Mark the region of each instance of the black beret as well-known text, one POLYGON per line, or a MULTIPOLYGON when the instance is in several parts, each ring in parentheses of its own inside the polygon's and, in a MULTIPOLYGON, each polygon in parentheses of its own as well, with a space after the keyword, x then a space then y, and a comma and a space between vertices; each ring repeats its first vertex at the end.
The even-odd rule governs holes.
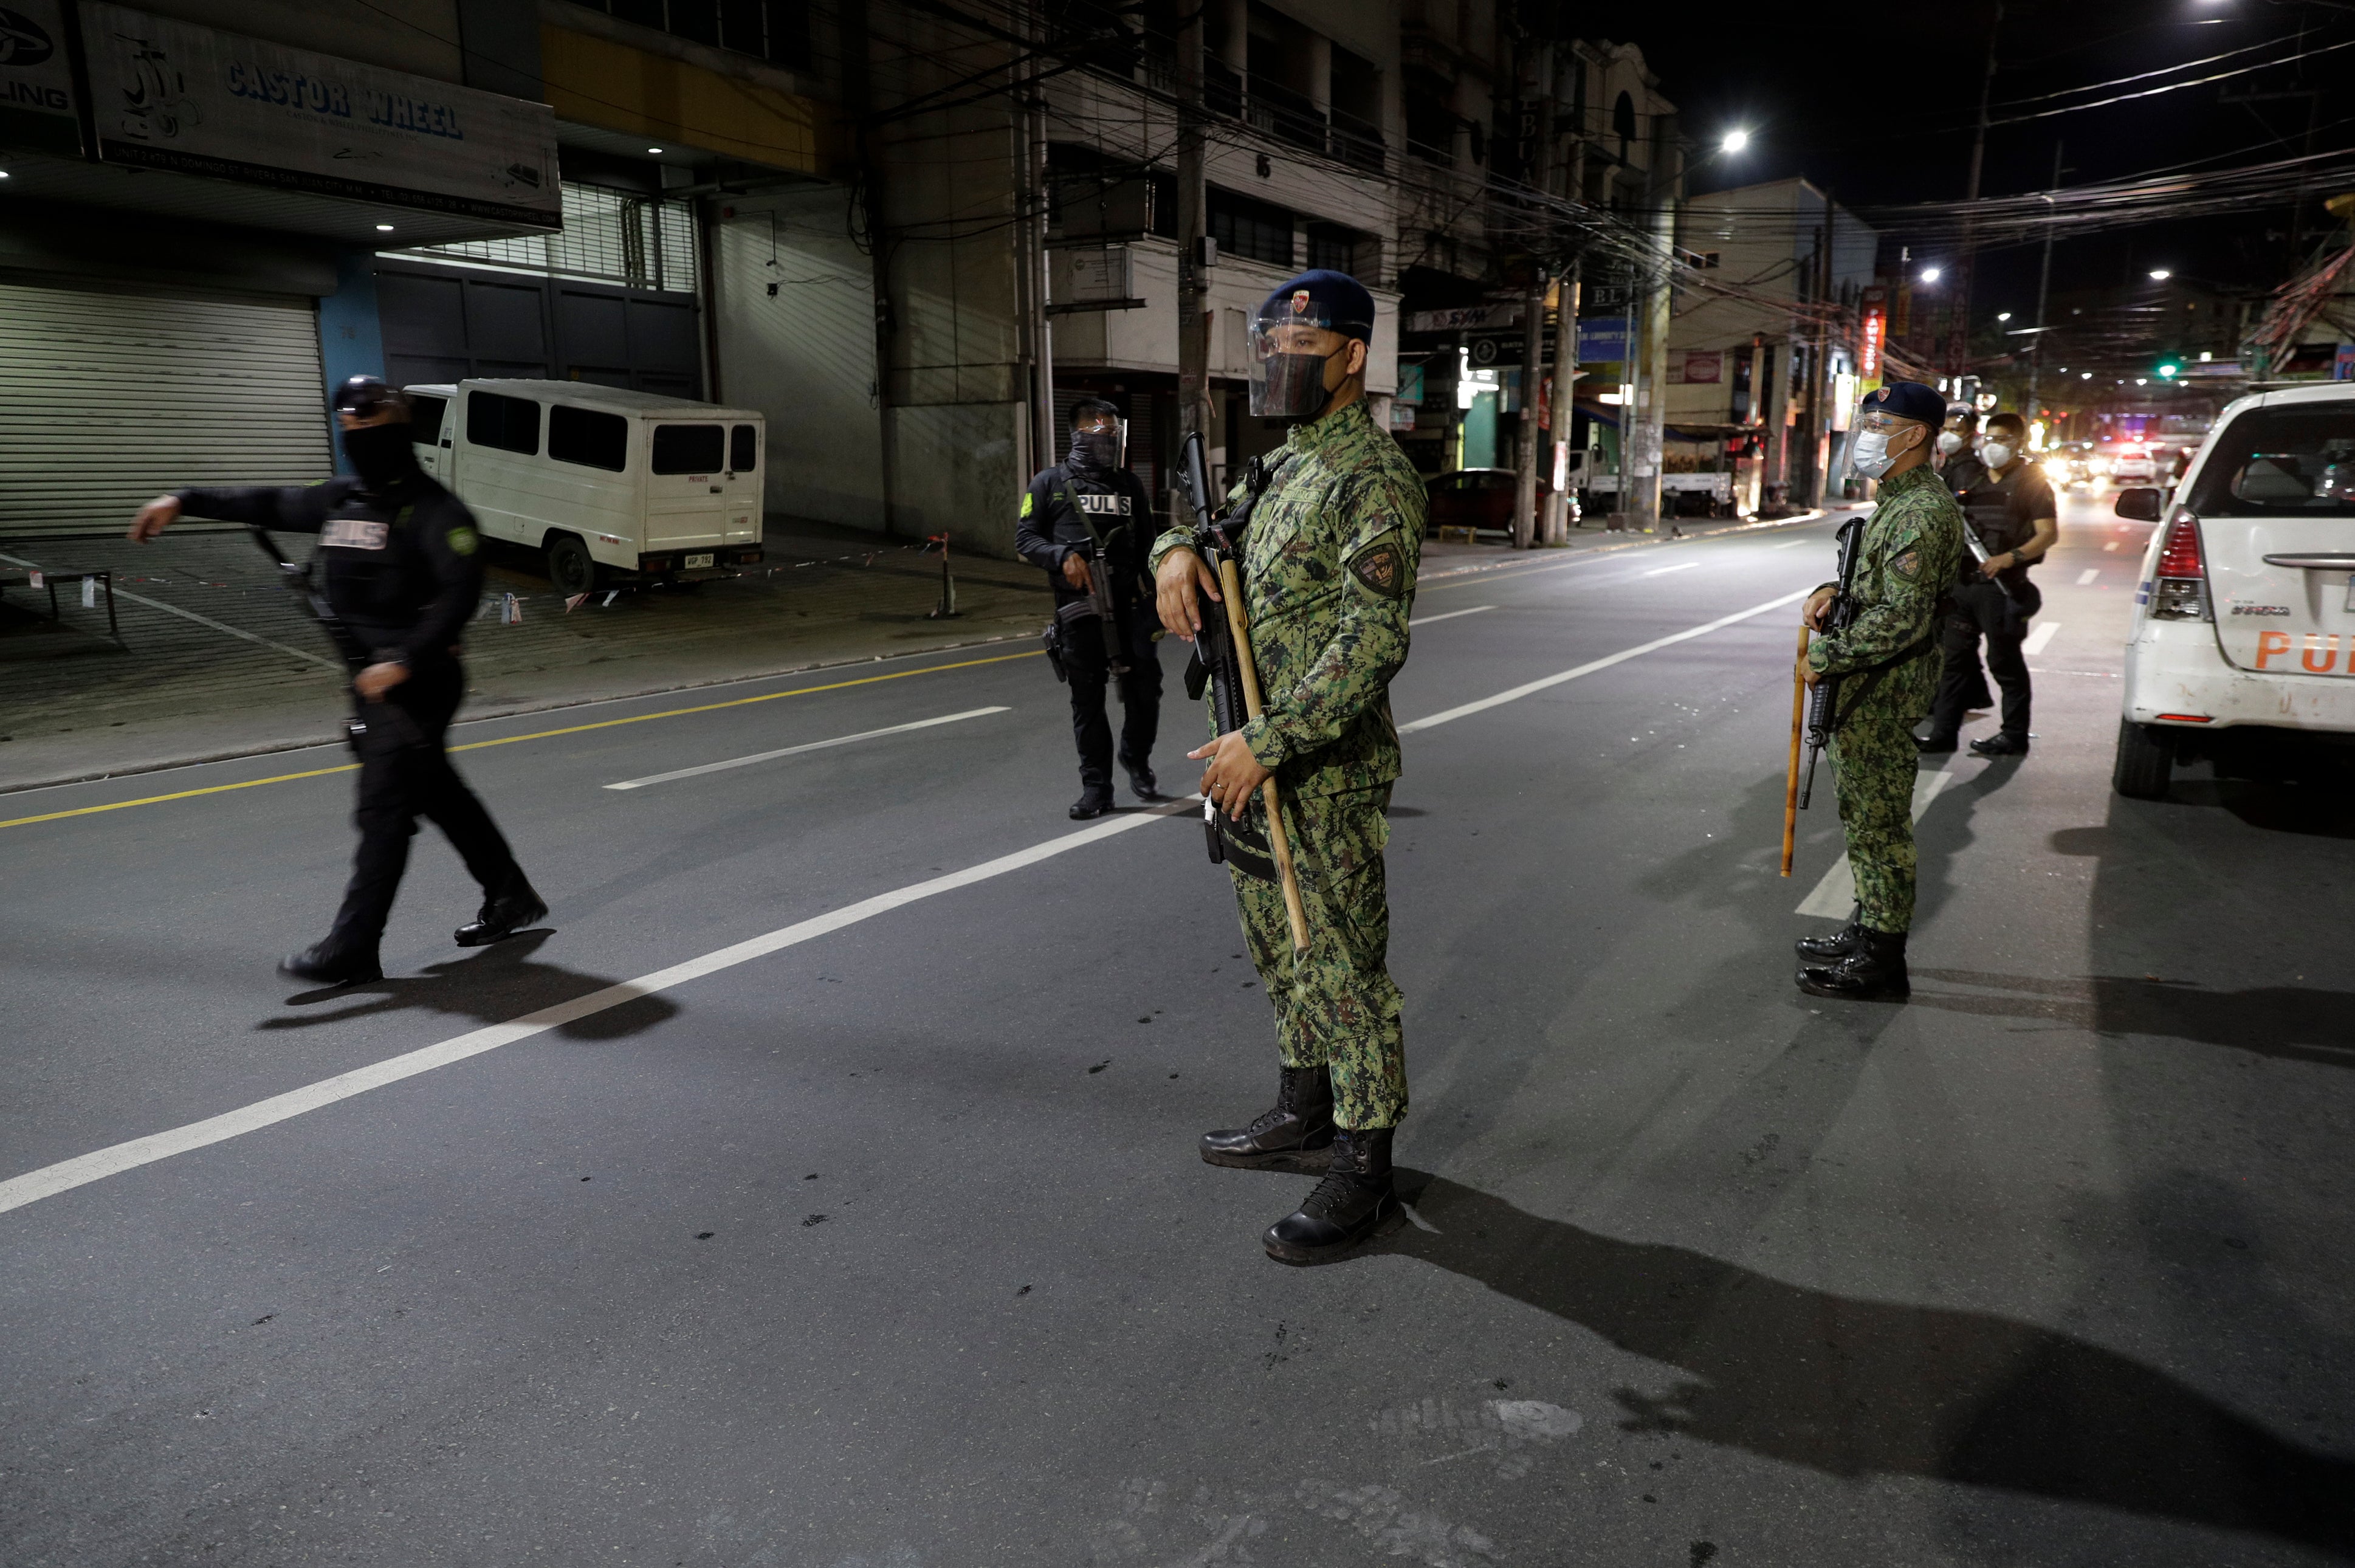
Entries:
POLYGON ((1863 413, 1881 412, 1897 418, 1918 421, 1934 429, 1943 425, 1947 416, 1947 399, 1928 386, 1910 381, 1891 382, 1866 396, 1860 408, 1863 413))

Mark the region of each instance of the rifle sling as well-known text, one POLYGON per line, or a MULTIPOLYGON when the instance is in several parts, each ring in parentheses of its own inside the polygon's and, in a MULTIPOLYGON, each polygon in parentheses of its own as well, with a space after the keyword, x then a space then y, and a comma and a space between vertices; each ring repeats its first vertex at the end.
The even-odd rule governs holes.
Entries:
POLYGON ((1841 685, 1834 702, 1834 714, 1827 732, 1836 735, 1848 720, 1891 671, 1936 649, 1940 632, 1948 611, 1949 598, 1943 593, 1933 610, 1929 629, 1913 644, 1876 663, 1842 673, 1838 677, 1841 685), (1837 699, 1848 697, 1849 679, 1860 674, 1868 677, 1851 700, 1843 705, 1837 699))

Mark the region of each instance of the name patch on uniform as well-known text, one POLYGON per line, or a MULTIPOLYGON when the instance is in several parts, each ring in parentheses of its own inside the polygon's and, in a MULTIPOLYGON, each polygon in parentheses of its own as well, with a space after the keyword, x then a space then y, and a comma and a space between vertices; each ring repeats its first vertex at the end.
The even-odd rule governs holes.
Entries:
POLYGON ((1922 566, 1918 549, 1910 549, 1896 557, 1891 563, 1891 571, 1899 577, 1910 582, 1918 577, 1922 566))
POLYGON ((346 517, 330 519, 325 525, 321 535, 321 545, 327 548, 344 548, 366 550, 379 550, 385 548, 389 535, 389 525, 381 520, 346 517))
POLYGON ((1131 511, 1130 497, 1124 494, 1105 494, 1086 493, 1074 496, 1082 512, 1099 515, 1130 516, 1131 511))
POLYGON ((1352 573, 1367 589, 1386 598, 1397 599, 1403 595, 1405 584, 1405 565, 1402 553, 1392 536, 1386 535, 1350 558, 1348 564, 1352 573))

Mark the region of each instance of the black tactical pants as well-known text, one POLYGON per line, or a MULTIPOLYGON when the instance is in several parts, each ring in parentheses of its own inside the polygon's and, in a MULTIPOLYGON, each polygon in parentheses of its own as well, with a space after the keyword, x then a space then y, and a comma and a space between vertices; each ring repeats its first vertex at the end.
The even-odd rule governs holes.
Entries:
POLYGON ((1942 633, 1944 668, 1930 720, 1930 733, 1937 737, 1955 737, 1973 695, 1984 691, 1986 677, 1980 671, 1979 645, 1983 635, 1986 643, 1986 667, 2001 693, 2000 731, 2025 741, 2030 728, 2030 682, 2021 648, 2030 617, 2041 606, 2041 594, 2031 581, 2020 584, 2017 603, 1991 581, 1959 586, 1953 591, 1954 611, 1942 633))
MULTIPOLYGON (((1111 683, 1107 654, 1097 617, 1089 616, 1067 623, 1063 636, 1064 656, 1082 786, 1089 790, 1110 788, 1114 757, 1112 733, 1106 709, 1106 688, 1111 683)), ((1118 684, 1124 714, 1118 756, 1125 765, 1148 765, 1156 733, 1162 679, 1151 607, 1141 601, 1123 607, 1129 672, 1118 684)))
POLYGON ((462 667, 453 660, 420 666, 381 702, 356 704, 368 728, 357 745, 360 765, 355 821, 361 836, 350 880, 330 938, 344 947, 374 952, 386 923, 421 816, 435 822, 489 898, 512 891, 526 881, 503 837, 478 799, 455 772, 443 747, 446 733, 464 690, 462 667))

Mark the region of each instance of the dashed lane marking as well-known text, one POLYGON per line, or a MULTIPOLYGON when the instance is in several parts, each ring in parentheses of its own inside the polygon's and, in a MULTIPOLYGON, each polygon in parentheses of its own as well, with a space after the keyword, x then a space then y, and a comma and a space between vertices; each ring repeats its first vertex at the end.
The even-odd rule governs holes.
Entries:
POLYGON ((623 791, 739 768, 804 753, 1009 711, 1009 708, 1000 704, 801 744, 606 784, 606 790, 623 791))
POLYGON ((1412 619, 1409 624, 1410 627, 1419 627, 1444 621, 1493 610, 1494 605, 1479 605, 1474 607, 1412 619))
POLYGON ((0 1213, 108 1178, 236 1137, 438 1069, 456 1063, 869 920, 915 902, 1003 876, 1168 816, 1190 816, 1200 806, 1199 795, 1147 810, 1125 812, 1101 823, 980 864, 867 899, 673 965, 513 1019, 482 1028, 194 1123, 97 1150, 0 1181, 0 1213))
POLYGON ((1419 731, 1519 699, 1540 691, 1601 671, 1657 650, 1705 635, 1804 599, 1813 589, 1802 589, 1743 611, 1637 645, 1572 668, 1398 727, 1401 735, 1419 731))
MULTIPOLYGON (((454 752, 493 747, 720 709, 1041 656, 1038 649, 818 685, 693 706, 461 744, 447 749, 454 752)), ((128 800, 0 820, 0 829, 124 809, 356 771, 357 763, 274 775, 261 779, 208 786, 128 800)))
POLYGON ((2042 654, 2051 644, 2063 624, 2055 621, 2042 621, 2037 624, 2021 645, 2025 655, 2034 656, 2042 654))
POLYGON ((1702 563, 1696 560, 1681 562, 1646 571, 1641 574, 1649 577, 1691 569, 1702 563))
POLYGON ((2087 586, 2097 581, 2101 573, 2099 568, 2087 568, 2081 571, 2076 580, 2076 586, 2087 586))

